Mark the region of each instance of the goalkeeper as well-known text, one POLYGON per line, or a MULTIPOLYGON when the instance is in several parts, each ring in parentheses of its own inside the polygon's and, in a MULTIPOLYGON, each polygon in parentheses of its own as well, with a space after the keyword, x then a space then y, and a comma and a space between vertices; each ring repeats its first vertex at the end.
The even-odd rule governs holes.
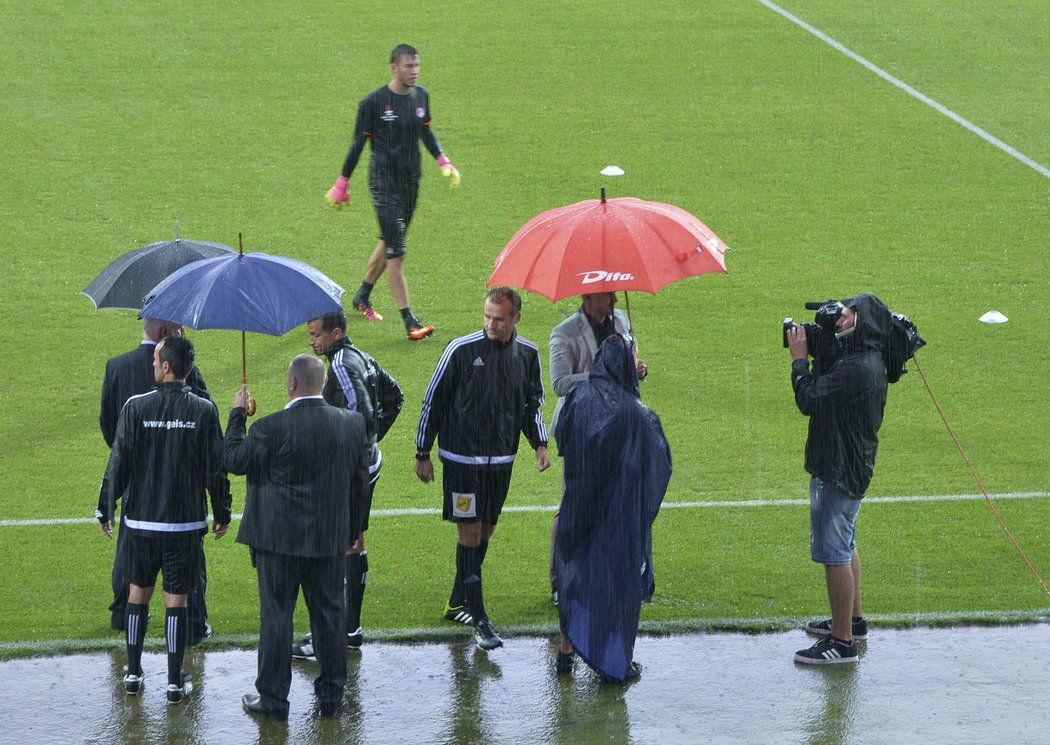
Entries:
POLYGON ((363 281, 353 300, 353 307, 370 320, 379 321, 383 318, 371 306, 370 293, 380 276, 386 271, 392 295, 397 302, 409 339, 418 340, 431 335, 435 327, 422 324, 412 312, 404 270, 407 230, 415 208, 421 174, 418 141, 422 141, 454 188, 460 184, 460 174, 443 152, 430 127, 431 119, 428 91, 416 85, 420 68, 419 55, 414 47, 403 44, 394 48, 390 56, 392 81, 368 94, 359 104, 353 138, 340 175, 325 197, 337 209, 349 200, 348 181, 356 166, 367 141, 371 142, 372 154, 369 173, 369 185, 380 228, 379 241, 367 263, 363 281))

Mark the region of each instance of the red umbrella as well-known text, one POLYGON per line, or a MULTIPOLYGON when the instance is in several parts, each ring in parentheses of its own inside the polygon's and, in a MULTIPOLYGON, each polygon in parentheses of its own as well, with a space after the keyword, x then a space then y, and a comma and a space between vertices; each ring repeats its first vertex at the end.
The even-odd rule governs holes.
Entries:
POLYGON ((497 258, 488 285, 508 285, 536 292, 554 301, 573 295, 601 292, 640 290, 653 293, 665 285, 687 277, 710 272, 725 272, 725 254, 727 247, 716 234, 696 217, 676 206, 629 197, 606 199, 603 188, 600 200, 588 200, 544 212, 531 219, 511 238, 497 258))

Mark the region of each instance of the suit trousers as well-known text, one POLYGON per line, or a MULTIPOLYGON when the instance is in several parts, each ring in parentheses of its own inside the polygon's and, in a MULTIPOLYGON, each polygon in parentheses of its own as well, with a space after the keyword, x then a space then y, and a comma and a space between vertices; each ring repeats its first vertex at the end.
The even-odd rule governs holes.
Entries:
POLYGON ((288 696, 291 683, 291 649, 293 641, 293 615, 301 586, 309 614, 314 648, 320 671, 314 687, 320 709, 335 707, 343 700, 347 675, 347 645, 344 627, 345 607, 344 601, 345 553, 321 557, 300 557, 253 549, 257 570, 260 601, 260 637, 258 651, 256 687, 260 695, 263 707, 270 712, 287 715, 289 707, 288 696))

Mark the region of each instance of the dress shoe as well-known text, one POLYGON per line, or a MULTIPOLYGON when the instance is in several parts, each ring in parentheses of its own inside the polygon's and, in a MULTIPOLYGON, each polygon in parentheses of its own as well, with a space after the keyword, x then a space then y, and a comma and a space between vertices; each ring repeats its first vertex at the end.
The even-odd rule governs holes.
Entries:
POLYGON ((261 697, 257 694, 248 693, 242 697, 242 705, 245 710, 250 713, 262 715, 280 721, 287 721, 288 716, 287 712, 282 713, 273 711, 266 708, 261 701, 261 697))

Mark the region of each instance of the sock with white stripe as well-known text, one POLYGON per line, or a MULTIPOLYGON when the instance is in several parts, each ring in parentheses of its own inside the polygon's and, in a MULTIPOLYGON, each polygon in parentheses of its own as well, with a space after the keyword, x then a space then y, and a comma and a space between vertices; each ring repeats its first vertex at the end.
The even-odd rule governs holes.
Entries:
POLYGON ((181 671, 186 648, 187 632, 187 609, 183 607, 171 607, 166 610, 166 629, 168 676, 168 684, 182 685, 181 671))
POLYGON ((148 605, 129 602, 126 606, 125 615, 125 627, 128 662, 128 673, 133 675, 142 676, 141 659, 148 618, 148 605))

